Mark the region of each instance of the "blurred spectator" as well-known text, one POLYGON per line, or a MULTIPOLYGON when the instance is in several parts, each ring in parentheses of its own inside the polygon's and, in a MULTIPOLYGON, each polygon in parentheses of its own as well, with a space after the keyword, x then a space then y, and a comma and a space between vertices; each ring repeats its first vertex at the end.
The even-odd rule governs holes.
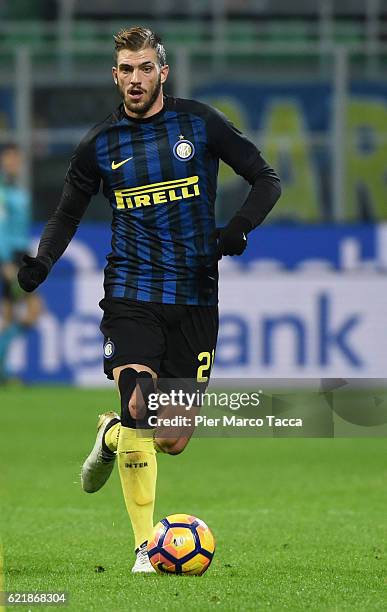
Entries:
POLYGON ((18 147, 12 144, 4 147, 0 154, 0 280, 1 310, 0 345, 0 383, 4 383, 9 379, 10 375, 7 369, 7 358, 12 341, 17 337, 27 333, 37 320, 41 312, 41 298, 37 295, 26 294, 20 290, 17 281, 17 272, 23 256, 27 251, 29 243, 30 197, 27 191, 21 186, 20 181, 22 166, 22 155, 18 147))

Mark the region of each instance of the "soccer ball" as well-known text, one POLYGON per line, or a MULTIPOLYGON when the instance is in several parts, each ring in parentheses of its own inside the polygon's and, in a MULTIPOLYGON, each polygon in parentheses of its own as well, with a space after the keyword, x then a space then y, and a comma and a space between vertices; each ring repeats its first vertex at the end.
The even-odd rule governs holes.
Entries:
POLYGON ((202 575, 208 568, 214 555, 215 547, 215 540, 209 527, 201 520, 191 515, 183 514, 174 514, 162 519, 154 528, 152 536, 148 543, 148 556, 154 568, 160 573, 165 573, 191 575, 202 575))

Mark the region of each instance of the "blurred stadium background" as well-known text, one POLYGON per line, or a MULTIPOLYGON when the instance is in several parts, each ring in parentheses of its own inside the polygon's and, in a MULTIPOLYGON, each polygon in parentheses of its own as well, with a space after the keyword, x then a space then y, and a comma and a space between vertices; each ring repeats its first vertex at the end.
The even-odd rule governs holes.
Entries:
MULTIPOLYGON (((125 0, 0 0, 0 143, 15 141, 21 145, 25 156, 22 183, 33 194, 33 247, 44 223, 57 204, 71 152, 87 129, 110 113, 118 101, 111 82, 112 34, 125 25, 146 24, 162 34, 172 71, 166 92, 179 96, 196 98, 218 107, 257 144, 282 178, 283 196, 264 226, 254 233, 244 256, 221 262, 221 332, 214 375, 221 377, 319 377, 384 378, 387 364, 387 290, 387 83, 385 70, 387 51, 387 0, 294 0, 290 4, 275 0, 186 0, 142 0, 141 4, 125 0)), ((98 302, 102 295, 102 271, 110 239, 110 208, 101 195, 93 201, 74 240, 41 292, 47 309, 28 339, 16 339, 9 358, 13 373, 27 382, 56 382, 89 385, 104 384, 98 302)), ((221 166, 217 214, 219 223, 224 223, 244 199, 248 186, 227 167, 221 166)))

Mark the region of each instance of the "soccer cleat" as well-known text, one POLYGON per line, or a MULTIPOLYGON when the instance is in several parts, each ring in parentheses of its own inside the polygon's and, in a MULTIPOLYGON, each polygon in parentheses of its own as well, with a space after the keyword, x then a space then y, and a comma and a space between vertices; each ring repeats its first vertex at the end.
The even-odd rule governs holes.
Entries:
POLYGON ((119 415, 112 411, 100 415, 97 424, 97 437, 93 449, 83 464, 81 471, 81 482, 82 488, 85 492, 90 493, 98 491, 105 483, 108 479, 113 469, 116 457, 115 453, 104 449, 103 444, 103 437, 108 426, 113 420, 116 422, 120 421, 119 415))
POLYGON ((147 542, 145 541, 140 547, 136 549, 136 560, 134 565, 131 571, 133 573, 156 573, 156 572, 149 560, 147 549, 147 542))

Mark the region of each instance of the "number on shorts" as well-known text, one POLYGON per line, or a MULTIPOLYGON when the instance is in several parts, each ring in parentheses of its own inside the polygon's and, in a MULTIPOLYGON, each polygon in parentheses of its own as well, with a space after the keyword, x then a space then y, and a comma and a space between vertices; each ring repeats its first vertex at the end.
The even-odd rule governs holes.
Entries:
POLYGON ((214 361, 214 349, 212 352, 206 351, 199 353, 198 358, 198 362, 205 362, 197 368, 197 382, 207 382, 209 377, 206 373, 210 374, 209 373, 214 361))

